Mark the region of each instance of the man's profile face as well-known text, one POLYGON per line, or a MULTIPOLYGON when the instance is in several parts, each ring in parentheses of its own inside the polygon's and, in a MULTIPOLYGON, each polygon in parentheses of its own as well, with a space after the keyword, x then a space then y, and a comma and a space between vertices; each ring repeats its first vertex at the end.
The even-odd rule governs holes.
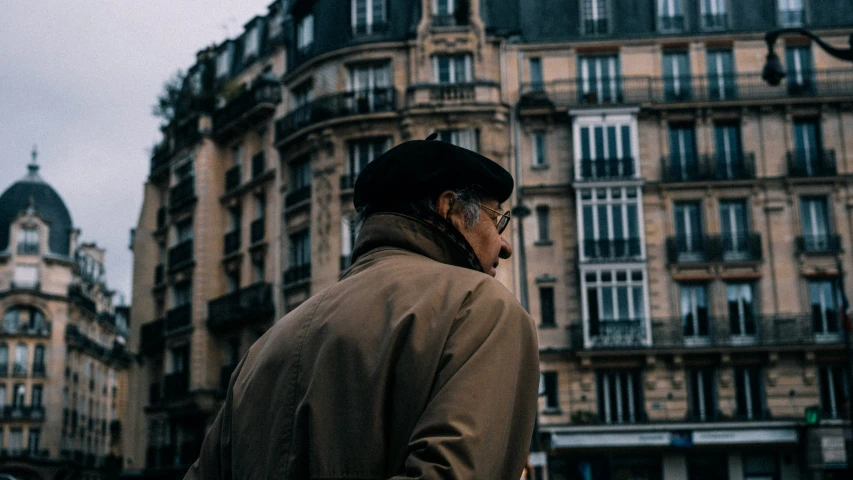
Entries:
MULTIPOLYGON (((513 252, 507 240, 498 233, 496 225, 497 214, 485 209, 481 208, 478 222, 470 229, 466 228, 465 223, 458 212, 451 212, 448 218, 466 239, 476 253, 484 272, 494 277, 500 259, 508 259, 513 252)), ((483 198, 479 202, 484 206, 496 210, 502 211, 499 204, 495 199, 483 198)))

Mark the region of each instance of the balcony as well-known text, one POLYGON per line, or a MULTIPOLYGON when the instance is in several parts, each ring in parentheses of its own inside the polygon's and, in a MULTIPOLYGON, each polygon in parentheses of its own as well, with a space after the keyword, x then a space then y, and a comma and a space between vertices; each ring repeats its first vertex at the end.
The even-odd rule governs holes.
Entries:
POLYGON ((826 234, 814 235, 798 236, 796 239, 797 252, 803 254, 815 253, 818 254, 833 254, 842 252, 840 235, 826 234))
POLYGON ((753 152, 743 152, 727 156, 721 155, 703 155, 662 157, 661 162, 662 182, 669 182, 714 181, 733 180, 749 180, 755 178, 755 157, 753 152))
POLYGON ((45 410, 42 405, 7 405, 0 408, 0 414, 3 420, 39 421, 44 421, 45 410))
POLYGON ((170 189, 169 202, 169 208, 173 210, 180 208, 193 203, 196 199, 194 188, 194 178, 190 177, 183 180, 170 189))
POLYGON ((271 320, 275 311, 272 295, 272 284, 264 282, 260 282, 243 288, 210 301, 208 305, 208 327, 212 330, 220 330, 242 326, 250 322, 271 320))
POLYGON ((161 263, 155 266, 155 270, 154 279, 154 285, 159 286, 163 284, 165 280, 165 264, 161 263))
POLYGON ((236 229, 229 232, 224 235, 224 255, 228 255, 236 252, 240 249, 241 239, 241 229, 236 229))
POLYGON ((286 194, 285 199, 285 206, 290 207, 300 203, 308 200, 311 196, 311 185, 299 187, 293 189, 286 194))
POLYGON ((627 158, 591 159, 580 159, 580 180, 603 180, 632 179, 636 177, 634 165, 634 158, 627 158))
POLYGON ((701 18, 702 24, 702 28, 705 30, 725 30, 727 27, 727 15, 724 13, 719 13, 715 14, 703 14, 701 18))
MULTIPOLYGON (((150 165, 150 173, 152 174, 160 170, 170 163, 171 159, 181 150, 186 147, 197 143, 201 138, 201 134, 198 128, 199 116, 197 113, 172 122, 166 129, 163 141, 153 149, 150 165)), ((202 109, 207 109, 206 105, 200 105, 206 101, 200 101, 197 108, 202 109)))
POLYGON ((253 220, 250 225, 250 244, 253 245, 264 241, 265 237, 265 219, 264 217, 253 220))
POLYGON ((169 269, 173 270, 185 264, 187 264, 193 261, 193 241, 191 240, 186 240, 169 249, 168 254, 168 261, 169 269))
POLYGON ((230 384, 230 380, 233 373, 236 368, 236 365, 225 365, 220 370, 220 382, 219 387, 222 392, 227 392, 228 388, 230 384))
POLYGON ((596 349, 603 348, 628 348, 642 346, 648 343, 646 332, 646 322, 642 319, 633 319, 631 320, 604 320, 596 322, 591 322, 589 330, 589 339, 588 348, 596 349))
POLYGON ((225 178, 225 192, 229 192, 239 187, 241 180, 241 165, 236 165, 226 171, 225 178))
POLYGON ((254 155, 251 160, 251 171, 252 179, 256 179, 264 174, 266 170, 266 162, 265 153, 262 151, 254 155))
POLYGON ((286 287, 304 282, 310 279, 311 275, 311 263, 304 264, 292 267, 286 270, 283 275, 283 282, 286 287))
POLYGON ((45 378, 46 376, 46 367, 43 363, 41 364, 33 364, 32 374, 33 378, 45 378))
POLYGON ((680 264, 689 264, 762 261, 761 235, 756 233, 736 236, 724 235, 697 235, 692 237, 680 236, 667 238, 667 246, 668 260, 671 265, 680 264))
POLYGON ((165 319, 159 319, 152 322, 141 325, 140 350, 144 353, 156 352, 162 350, 164 343, 164 333, 165 319))
POLYGON ((34 337, 42 337, 49 338, 52 330, 52 322, 42 319, 40 321, 34 322, 32 320, 28 323, 23 323, 16 325, 5 325, 5 322, 0 322, 0 337, 7 336, 34 337))
POLYGON ((276 79, 260 76, 251 87, 229 102, 223 107, 215 111, 213 115, 213 135, 219 139, 235 133, 240 129, 254 124, 272 115, 277 105, 282 100, 281 88, 276 79))
POLYGON ((706 76, 648 77, 628 77, 602 78, 592 81, 573 79, 559 80, 542 83, 525 83, 521 85, 521 107, 539 107, 546 105, 560 108, 615 104, 663 105, 677 103, 694 103, 728 101, 779 100, 794 98, 848 97, 853 95, 853 69, 815 71, 811 75, 809 88, 801 91, 767 85, 758 73, 723 75, 710 78, 706 76))
POLYGON ((664 33, 681 32, 684 30, 684 17, 681 15, 666 15, 664 16, 659 16, 659 27, 660 31, 664 33))
POLYGON ((756 315, 750 314, 744 320, 711 316, 702 319, 700 328, 695 331, 685 331, 684 324, 690 322, 679 317, 666 319, 654 319, 652 323, 653 346, 657 348, 712 347, 784 346, 827 344, 843 344, 838 321, 834 321, 827 329, 811 314, 756 315), (745 332, 740 326, 741 322, 746 326, 745 332))
POLYGON ((27 366, 24 364, 14 363, 12 370, 12 378, 23 378, 27 377, 27 366))
POLYGON ((596 36, 605 35, 609 33, 609 27, 607 18, 600 18, 596 19, 586 19, 583 24, 584 28, 583 31, 584 35, 591 36, 596 36))
POLYGON ((168 374, 164 377, 164 381, 163 400, 170 400, 178 399, 188 394, 189 380, 188 372, 180 372, 168 374))
POLYGON ((585 239, 583 242, 583 249, 582 256, 589 261, 596 262, 594 261, 626 260, 635 259, 641 257, 641 243, 639 238, 630 238, 628 239, 585 239))
POLYGON ((376 89, 344 92, 324 96, 297 108, 275 122, 275 142, 279 143, 298 131, 311 125, 324 121, 355 115, 369 114, 394 111, 396 107, 396 91, 392 88, 374 88, 376 89))
POLYGON ((412 107, 424 106, 429 107, 454 106, 481 104, 497 104, 501 103, 500 92, 500 85, 495 82, 481 80, 468 83, 426 84, 412 85, 407 90, 407 106, 412 107))
POLYGON ((787 158, 790 177, 824 177, 837 175, 835 152, 834 150, 795 150, 787 152, 787 158))
POLYGON ((192 304, 186 304, 175 308, 168 311, 165 319, 164 332, 167 334, 177 330, 189 327, 192 325, 192 304))

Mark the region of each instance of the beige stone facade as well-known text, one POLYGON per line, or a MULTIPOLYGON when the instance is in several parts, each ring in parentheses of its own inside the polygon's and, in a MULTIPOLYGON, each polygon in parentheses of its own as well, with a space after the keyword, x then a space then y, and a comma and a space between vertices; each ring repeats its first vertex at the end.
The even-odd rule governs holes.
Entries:
MULTIPOLYGON (((150 476, 180 475, 194 459, 236 361, 275 320, 334 281, 348 265, 353 243, 352 185, 362 165, 392 145, 438 131, 441 138, 482 152, 514 173, 518 187, 507 208, 521 206, 509 231, 515 259, 499 268, 498 279, 517 294, 539 324, 543 395, 540 401, 539 439, 546 454, 531 459, 554 479, 605 478, 704 478, 833 478, 845 462, 841 429, 850 422, 844 393, 850 391, 839 311, 842 301, 840 274, 853 270, 851 209, 853 160, 850 66, 829 57, 803 36, 782 37, 775 48, 789 67, 789 79, 774 88, 759 79, 766 53, 762 31, 663 33, 526 42, 511 33, 496 34, 483 18, 500 9, 490 2, 471 0, 468 21, 442 14, 434 1, 417 1, 408 35, 384 38, 384 17, 354 24, 349 43, 337 48, 318 48, 325 2, 297 2, 286 12, 273 3, 267 16, 254 18, 241 36, 201 53, 186 82, 204 84, 207 93, 188 95, 207 108, 186 109, 164 129, 164 141, 154 152, 135 244, 132 350, 144 359, 132 369, 127 424, 137 435, 124 437, 125 469, 150 476), (260 24, 269 39, 255 56, 238 56, 260 24), (821 413, 818 426, 804 426, 804 410, 816 405, 821 413), (280 20, 294 37, 280 44, 273 24, 280 20)), ((846 31, 817 29, 829 43, 844 44, 846 31)))
POLYGON ((8 188, 0 197, 0 250, 0 404, 0 472, 21 479, 102 478, 121 469, 121 419, 124 414, 128 364, 133 360, 126 347, 129 307, 113 307, 113 292, 107 288, 104 275, 104 250, 91 243, 79 243, 62 199, 38 176, 38 165, 32 164, 28 175, 8 188))

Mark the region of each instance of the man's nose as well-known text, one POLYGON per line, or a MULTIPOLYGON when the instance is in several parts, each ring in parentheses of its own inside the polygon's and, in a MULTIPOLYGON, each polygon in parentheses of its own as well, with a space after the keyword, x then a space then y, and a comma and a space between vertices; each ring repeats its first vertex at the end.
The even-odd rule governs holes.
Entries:
POLYGON ((499 255, 501 259, 509 259, 512 254, 512 248, 505 237, 501 235, 501 247, 499 255))

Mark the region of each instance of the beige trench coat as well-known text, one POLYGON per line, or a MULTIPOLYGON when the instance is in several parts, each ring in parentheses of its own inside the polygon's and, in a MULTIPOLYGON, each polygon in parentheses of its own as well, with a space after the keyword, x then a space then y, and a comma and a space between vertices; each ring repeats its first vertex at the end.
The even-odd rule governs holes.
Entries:
POLYGON ((508 290, 495 279, 465 266, 461 249, 428 223, 397 214, 371 215, 360 232, 353 266, 338 283, 314 296, 279 321, 253 345, 232 376, 225 403, 208 432, 199 457, 185 479, 518 479, 526 462, 535 417, 539 376, 537 334, 531 319, 508 290))

